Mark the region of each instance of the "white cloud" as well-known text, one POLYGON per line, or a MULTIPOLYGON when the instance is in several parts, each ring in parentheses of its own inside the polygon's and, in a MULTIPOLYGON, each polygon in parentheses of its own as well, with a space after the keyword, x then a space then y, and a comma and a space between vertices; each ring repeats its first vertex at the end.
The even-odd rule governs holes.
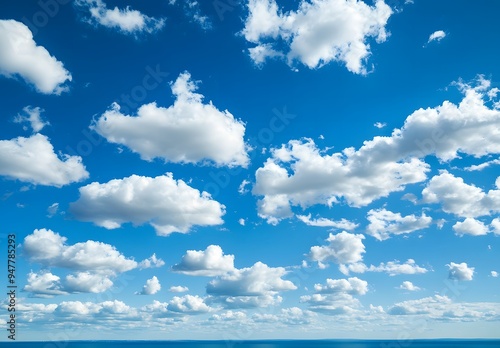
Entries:
POLYGON ((152 278, 147 280, 145 285, 143 287, 142 291, 137 293, 137 294, 144 295, 151 295, 155 294, 162 289, 159 281, 157 277, 153 276, 152 278))
POLYGON ((42 185, 60 187, 74 182, 78 182, 88 178, 89 174, 82 163, 82 159, 78 156, 60 155, 56 154, 52 145, 46 136, 39 134, 35 134, 28 138, 22 137, 15 138, 11 140, 0 140, 0 175, 26 182, 42 185))
POLYGON ((387 124, 386 123, 376 122, 374 125, 375 127, 381 129, 385 127, 386 127, 387 124))
POLYGON ((346 230, 351 231, 360 225, 343 218, 339 221, 336 221, 325 218, 311 219, 311 214, 306 215, 308 216, 302 215, 297 215, 297 218, 309 226, 326 227, 332 227, 338 229, 346 230))
POLYGON ((59 203, 55 202, 57 203, 54 203, 47 208, 47 217, 51 218, 52 217, 56 214, 59 208, 59 203))
POLYGON ((91 16, 88 20, 90 23, 99 24, 106 27, 119 29, 119 31, 125 34, 136 34, 144 32, 149 33, 155 32, 163 28, 165 21, 164 19, 158 19, 145 15, 137 10, 133 10, 129 7, 122 9, 115 7, 112 9, 108 9, 102 0, 76 0, 76 4, 81 7, 89 10, 91 16))
POLYGON ((201 193, 181 180, 175 180, 171 173, 153 178, 135 175, 121 179, 115 179, 103 184, 95 182, 80 188, 80 198, 75 202, 70 204, 70 210, 79 220, 92 222, 99 226, 109 229, 119 228, 123 223, 130 222, 136 225, 147 223, 154 227, 158 235, 166 236, 174 232, 188 233, 194 225, 207 226, 219 225, 223 223, 221 217, 225 213, 223 205, 211 199, 210 195, 205 192, 201 193))
POLYGON ((334 235, 330 233, 328 238, 325 240, 330 243, 325 246, 315 246, 311 247, 309 257, 310 255, 311 260, 319 262, 326 262, 330 261, 335 263, 342 264, 355 263, 361 261, 365 252, 365 247, 362 241, 365 237, 360 234, 351 234, 345 231, 334 235))
POLYGON ((236 311, 228 310, 219 314, 215 314, 209 319, 216 321, 235 321, 233 320, 239 321, 243 320, 247 318, 245 312, 240 311, 236 311))
POLYGON ((52 297, 56 295, 62 295, 67 294, 62 288, 59 277, 49 272, 43 272, 35 273, 31 271, 28 275, 27 281, 27 285, 22 290, 33 293, 35 297, 52 297))
POLYGON ((360 262, 346 265, 340 265, 339 269, 343 274, 347 275, 351 272, 355 273, 374 272, 384 272, 392 276, 403 274, 423 274, 429 271, 424 267, 417 265, 413 259, 408 259, 405 263, 401 263, 398 260, 394 261, 390 261, 386 263, 382 262, 377 266, 372 265, 368 266, 360 262))
POLYGON ((249 0, 247 5, 249 13, 245 22, 245 28, 241 31, 246 40, 257 45, 249 50, 252 58, 258 64, 263 63, 266 58, 283 55, 291 66, 296 59, 311 69, 320 67, 333 61, 337 61, 345 64, 348 70, 361 75, 366 73, 365 63, 370 54, 370 47, 368 40, 374 37, 377 43, 385 42, 388 34, 385 29, 388 20, 392 13, 391 8, 382 1, 377 1, 374 6, 370 6, 362 1, 329 0, 305 1, 301 2, 297 10, 284 13, 278 6, 275 0, 249 0), (279 51, 278 46, 287 48, 282 52, 279 51))
MULTIPOLYGON (((38 133, 46 126, 51 124, 47 121, 44 121, 41 116, 41 113, 45 111, 38 107, 27 106, 23 108, 24 114, 18 114, 14 119, 14 123, 21 123, 28 122, 32 129, 33 133, 38 133)), ((28 128, 22 127, 26 130, 28 128)))
POLYGON ((433 177, 422 192, 423 202, 428 203, 442 203, 442 211, 464 217, 475 217, 489 215, 493 212, 500 212, 500 178, 496 182, 496 190, 493 189, 486 193, 482 189, 472 185, 466 184, 462 178, 457 177, 444 170, 438 175, 433 177))
POLYGON ((367 226, 366 233, 372 236, 379 240, 385 240, 391 237, 391 235, 397 235, 406 234, 429 227, 433 219, 429 217, 424 213, 419 217, 413 214, 402 217, 400 213, 394 213, 383 208, 384 209, 373 210, 373 209, 368 212, 367 220, 371 223, 367 226))
POLYGON ((219 277, 209 282, 207 286, 207 294, 214 296, 216 301, 222 302, 225 306, 235 308, 240 307, 264 307, 281 302, 281 298, 277 294, 281 291, 294 290, 298 288, 290 281, 281 278, 288 273, 284 268, 280 267, 272 268, 261 262, 257 262, 252 267, 235 270, 219 277))
POLYGON ((498 277, 499 273, 498 275, 498 272, 494 271, 492 271, 491 270, 490 275, 495 278, 498 277))
POLYGON ((186 295, 182 297, 175 296, 169 303, 167 307, 167 310, 177 313, 186 314, 200 314, 209 312, 213 309, 207 305, 203 299, 198 296, 186 295))
POLYGON ((440 30, 434 32, 429 36, 428 43, 429 43, 433 41, 440 41, 446 37, 446 33, 444 31, 440 30))
POLYGON ((224 255, 222 248, 217 245, 209 245, 204 251, 188 250, 182 258, 181 262, 173 266, 172 271, 180 273, 195 276, 214 276, 226 274, 228 272, 235 270, 234 265, 234 255, 224 255))
POLYGON ((165 265, 165 263, 161 258, 157 258, 155 253, 153 253, 153 254, 151 257, 140 262, 138 265, 140 269, 153 268, 157 268, 161 267, 165 265))
POLYGON ((11 77, 20 76, 28 83, 34 86, 38 92, 45 94, 54 94, 59 95, 63 92, 68 90, 68 87, 64 85, 66 81, 71 81, 73 76, 64 68, 63 64, 54 57, 42 46, 38 46, 34 40, 31 32, 27 26, 20 22, 13 20, 0 20, 0 75, 11 77))
POLYGON ((341 293, 337 294, 329 294, 325 295, 321 294, 317 294, 301 296, 300 301, 309 305, 309 309, 313 311, 322 313, 328 315, 334 315, 351 314, 356 312, 361 306, 360 301, 349 294, 341 293))
POLYGON ((403 281, 403 282, 399 287, 399 289, 410 291, 417 291, 422 290, 417 286, 415 286, 412 282, 408 281, 403 281))
POLYGON ((473 279, 474 271, 474 267, 468 267, 467 263, 463 262, 459 264, 453 262, 449 262, 451 263, 446 265, 448 267, 449 271, 449 278, 453 280, 456 280, 469 281, 473 279))
POLYGON ((482 222, 473 218, 467 218, 462 222, 457 222, 453 225, 453 229, 458 236, 468 235, 477 236, 482 235, 486 235, 489 231, 488 227, 482 222))
POLYGON ((248 192, 248 189, 247 191, 246 186, 250 184, 250 181, 244 179, 241 183, 238 189, 238 192, 243 195, 244 194, 248 192))
POLYGON ((490 225, 491 229, 492 227, 492 232, 498 235, 500 235, 500 218, 496 218, 494 219, 493 219, 490 225))
POLYGON ((109 279, 109 275, 96 272, 77 272, 76 275, 67 275, 65 283, 65 290, 74 293, 101 293, 109 289, 113 286, 113 282, 109 279))
POLYGON ((158 107, 156 103, 142 105, 137 112, 137 116, 124 115, 120 111, 120 106, 115 103, 91 125, 95 131, 112 143, 124 145, 140 155, 142 159, 150 161, 155 158, 160 158, 168 162, 181 163, 197 163, 209 160, 219 166, 247 166, 249 162, 247 151, 247 146, 244 141, 245 125, 241 120, 237 120, 228 110, 220 111, 212 103, 204 104, 202 95, 195 93, 197 86, 187 71, 180 74, 176 81, 171 85, 172 91, 176 98, 174 104, 168 108, 158 107))
POLYGON ((316 284, 314 286, 314 290, 319 293, 325 294, 338 293, 345 293, 353 295, 365 295, 368 291, 368 284, 367 282, 356 277, 345 279, 326 279, 326 285, 316 284))
POLYGON ((478 165, 474 165, 470 166, 464 168, 465 171, 481 171, 486 168, 493 165, 497 165, 500 164, 500 159, 494 159, 496 160, 487 161, 482 163, 478 165))
POLYGON ((245 219, 241 218, 238 220, 238 222, 241 226, 245 226, 245 219))
POLYGON ((25 237, 22 246, 23 253, 32 261, 37 262, 49 267, 59 267, 77 270, 93 271, 113 274, 120 273, 136 268, 138 263, 133 260, 125 258, 114 246, 100 242, 90 240, 86 242, 82 242, 71 245, 66 244, 67 238, 47 229, 36 229, 33 233, 25 237))
MULTIPOLYGON (((316 204, 333 205, 343 199, 351 206, 358 207, 365 206, 382 197, 386 197, 393 192, 404 190, 406 185, 426 181, 430 166, 422 160, 429 155, 436 156, 440 161, 447 162, 464 155, 479 157, 500 153, 500 146, 496 131, 500 125, 500 110, 490 108, 485 104, 490 82, 479 76, 476 88, 462 83, 457 84, 465 96, 457 106, 447 100, 437 107, 417 110, 407 117, 402 128, 394 130, 391 136, 378 136, 364 142, 359 149, 347 148, 340 152, 326 155, 327 149, 319 149, 312 139, 292 140, 278 148, 271 149, 271 156, 256 172, 256 182, 252 192, 256 195, 264 197, 258 202, 259 215, 273 223, 293 215, 290 207, 299 206, 303 209, 316 204)), ((472 200, 470 204, 472 213, 485 207, 471 207, 477 203, 472 200)), ((496 196, 489 198, 496 199, 498 190, 493 190, 496 196)), ((454 187, 450 192, 457 192, 454 187)))
POLYGON ((190 291, 188 287, 180 286, 171 286, 169 289, 170 292, 179 293, 190 291))

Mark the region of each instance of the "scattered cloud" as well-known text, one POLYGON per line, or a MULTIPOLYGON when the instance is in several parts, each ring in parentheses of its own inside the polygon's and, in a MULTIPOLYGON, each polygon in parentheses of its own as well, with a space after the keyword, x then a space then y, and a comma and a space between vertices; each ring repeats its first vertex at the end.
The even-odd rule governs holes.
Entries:
POLYGON ((376 128, 381 129, 387 126, 387 124, 386 123, 376 122, 374 125, 376 128))
POLYGON ((210 226, 223 224, 222 217, 225 212, 225 207, 211 198, 208 193, 199 191, 191 187, 181 180, 175 180, 171 173, 153 178, 135 175, 121 179, 115 179, 103 184, 94 182, 79 189, 80 197, 77 201, 70 204, 70 210, 78 220, 93 222, 97 225, 109 229, 115 229, 120 227, 123 223, 130 222, 136 225, 147 223, 154 227, 158 235, 166 236, 174 232, 188 233, 193 226, 210 226))
POLYGON ((473 218, 467 218, 462 222, 457 222, 453 225, 453 229, 458 236, 470 235, 475 236, 485 235, 490 232, 487 226, 481 221, 477 220, 473 218))
POLYGON ((481 171, 484 169, 493 165, 499 165, 500 163, 500 159, 496 159, 490 161, 484 162, 478 165, 474 165, 470 166, 464 168, 465 171, 481 171))
POLYGON ((158 19, 145 15, 142 13, 127 6, 125 9, 119 9, 117 6, 112 9, 108 9, 105 3, 101 0, 76 0, 76 5, 80 7, 88 10, 90 14, 90 18, 85 19, 90 23, 96 25, 98 24, 108 28, 117 29, 124 34, 153 33, 163 28, 165 24, 165 19, 158 19))
POLYGON ((235 270, 234 265, 234 255, 224 255, 222 248, 217 245, 209 245, 204 251, 188 250, 179 264, 175 264, 171 269, 175 272, 195 276, 213 276, 222 275, 235 270))
POLYGON ((170 292, 176 293, 180 293, 189 291, 189 289, 188 287, 180 286, 171 286, 169 289, 170 292))
POLYGON ((365 295, 368 291, 368 284, 367 282, 356 277, 345 279, 327 279, 325 285, 317 284, 314 285, 314 290, 319 293, 323 294, 340 293, 346 293, 352 295, 365 295))
POLYGON ((356 263, 362 261, 365 251, 365 247, 363 243, 364 235, 360 234, 352 234, 345 231, 334 235, 331 232, 326 240, 329 244, 325 246, 315 246, 311 247, 309 255, 312 261, 317 261, 318 263, 329 262, 333 262, 339 264, 343 264, 356 263))
POLYGON ((397 235, 406 234, 423 229, 428 228, 432 222, 432 218, 428 217, 423 212, 420 217, 413 214, 402 217, 400 213, 394 213, 383 208, 384 209, 373 210, 373 209, 368 212, 367 220, 371 223, 367 226, 366 233, 381 241, 389 238, 393 235, 397 235))
POLYGON ((142 159, 150 161, 156 158, 160 158, 167 162, 182 163, 189 163, 212 162, 218 166, 238 166, 247 167, 249 160, 247 152, 247 146, 244 141, 245 125, 241 120, 237 120, 228 110, 220 111, 211 103, 203 104, 203 95, 195 93, 197 86, 187 71, 180 74, 176 81, 171 85, 172 91, 176 98, 174 104, 168 108, 158 107, 156 103, 145 104, 139 107, 136 116, 123 115, 120 111, 120 106, 115 103, 91 125, 91 128, 112 143, 124 145, 140 155, 142 159))
POLYGON ((151 295, 155 294, 162 289, 159 281, 157 277, 153 276, 152 278, 147 280, 145 285, 143 287, 142 291, 135 294, 144 295, 151 295))
MULTIPOLYGON (((38 133, 46 126, 51 124, 47 121, 44 121, 41 116, 41 113, 45 111, 38 107, 27 106, 23 108, 23 113, 19 113, 14 119, 14 123, 29 123, 32 129, 33 133, 38 133)), ((27 130, 27 126, 24 126, 23 129, 27 130)))
POLYGON ((47 217, 51 218, 52 217, 57 214, 59 207, 59 203, 55 202, 57 203, 54 203, 47 208, 47 217))
POLYGON ((367 74, 365 63, 370 54, 370 46, 368 42, 373 37, 378 44, 386 41, 388 34, 385 27, 389 18, 393 12, 389 6, 383 1, 377 1, 374 6, 370 6, 362 1, 331 0, 311 1, 302 1, 296 11, 283 12, 274 0, 249 0, 247 5, 248 13, 242 33, 247 41, 257 45, 249 49, 251 58, 258 64, 262 64, 267 58, 283 56, 289 65, 293 66, 293 61, 298 61, 312 69, 321 67, 333 61, 344 63, 349 71, 358 74, 367 74), (285 47, 282 51, 279 47, 285 47))
POLYGON ((393 276, 404 274, 423 274, 429 271, 424 267, 417 265, 413 259, 408 259, 405 263, 401 263, 397 260, 393 261, 390 261, 386 263, 382 262, 377 266, 372 265, 368 266, 360 262, 346 265, 340 265, 339 269, 343 274, 347 275, 351 272, 355 273, 376 272, 383 272, 393 276))
POLYGON ((22 137, 15 138, 11 140, 0 140, 0 175, 26 182, 34 184, 59 187, 87 179, 89 175, 79 156, 59 155, 54 152, 54 147, 46 136, 39 134, 35 134, 28 138, 22 137))
POLYGON ((498 277, 499 273, 498 275, 498 272, 494 271, 492 271, 491 270, 490 275, 495 278, 498 277))
POLYGON ((245 219, 241 218, 238 220, 238 222, 241 226, 245 226, 245 219))
POLYGON ((302 215, 297 215, 297 218, 304 223, 309 226, 324 227, 331 227, 336 229, 340 229, 350 231, 356 229, 359 225, 343 218, 338 221, 331 220, 326 218, 311 219, 311 214, 306 215, 308 216, 302 215))
POLYGON ((139 269, 156 268, 157 268, 161 267, 165 265, 165 263, 161 258, 157 258, 155 253, 153 253, 153 255, 149 258, 142 261, 138 264, 139 269))
POLYGON ((440 30, 434 32, 430 35, 427 43, 431 43, 431 42, 435 41, 439 42, 440 41, 446 37, 446 33, 444 31, 440 30))
POLYGON ((45 47, 37 45, 33 38, 33 34, 27 26, 20 22, 13 20, 0 20, 0 74, 9 78, 19 76, 29 84, 34 86, 37 91, 44 94, 54 94, 59 95, 69 89, 64 83, 72 80, 71 74, 65 69, 63 63, 59 61, 47 51, 45 47))
POLYGON ((168 303, 167 310, 177 313, 184 314, 200 314, 209 312, 213 309, 208 306, 202 298, 198 296, 187 295, 180 297, 176 296, 168 303))
POLYGON ((418 291, 422 289, 417 286, 415 286, 412 282, 408 281, 403 281, 403 282, 398 288, 403 290, 412 291, 418 291))
POLYGON ((449 262, 451 263, 446 265, 448 267, 449 271, 449 279, 463 281, 470 281, 473 279, 474 271, 474 267, 468 267, 467 263, 463 262, 459 264, 453 262, 449 262))

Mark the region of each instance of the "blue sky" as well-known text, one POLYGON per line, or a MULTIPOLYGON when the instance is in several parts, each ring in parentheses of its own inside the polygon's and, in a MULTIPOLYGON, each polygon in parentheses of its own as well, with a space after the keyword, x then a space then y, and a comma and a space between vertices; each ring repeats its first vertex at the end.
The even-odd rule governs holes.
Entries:
MULTIPOLYGON (((499 284, 500 186, 500 119, 497 9, 497 2, 435 1, 256 0, 172 1, 49 0, 28 5, 11 2, 0 5, 0 77, 2 117, 0 131, 0 178, 3 244, 7 244, 6 234, 17 234, 17 338, 21 340, 124 339, 197 339, 498 337, 500 314, 499 284)), ((0 317, 5 324, 6 310, 0 317)))

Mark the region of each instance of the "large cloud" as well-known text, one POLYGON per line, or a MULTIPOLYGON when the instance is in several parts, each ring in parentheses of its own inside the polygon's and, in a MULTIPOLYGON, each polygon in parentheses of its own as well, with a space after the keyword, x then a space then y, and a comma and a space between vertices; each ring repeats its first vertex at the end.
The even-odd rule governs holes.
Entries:
POLYGON ((248 7, 249 13, 242 32, 246 40, 258 45, 249 49, 250 55, 257 64, 262 63, 269 57, 284 57, 291 65, 295 59, 312 69, 320 67, 332 61, 338 61, 344 63, 349 71, 359 74, 366 74, 365 62, 370 54, 370 46, 367 39, 375 38, 377 42, 384 42, 388 36, 385 27, 392 12, 391 8, 381 0, 377 1, 374 6, 370 6, 362 1, 330 0, 321 0, 301 1, 298 10, 284 13, 280 10, 275 0, 248 0, 248 7), (282 52, 279 46, 286 47, 282 52))
POLYGON ((196 276, 213 276, 222 275, 234 270, 234 255, 224 255, 222 248, 217 245, 209 245, 205 251, 188 250, 182 258, 181 262, 173 266, 172 269, 175 272, 196 276))
POLYGON ((11 140, 0 140, 0 175, 26 182, 43 185, 60 187, 74 182, 78 182, 88 178, 89 174, 82 163, 81 157, 77 156, 61 155, 56 154, 52 145, 46 136, 39 134, 35 134, 28 138, 22 137, 15 138, 11 140))
POLYGON ((176 99, 173 105, 167 108, 159 107, 154 103, 144 105, 139 108, 136 116, 122 115, 119 105, 115 104, 100 117, 91 127, 110 142, 124 145, 140 155, 142 159, 149 160, 157 158, 176 163, 195 163, 205 161, 211 161, 220 166, 247 166, 249 161, 244 140, 245 126, 243 122, 234 118, 232 114, 227 111, 220 111, 212 103, 204 104, 202 95, 194 92, 197 88, 196 83, 192 81, 189 72, 181 73, 171 87, 176 99))
POLYGON ((450 262, 450 264, 445 265, 448 267, 449 271, 449 279, 463 281, 470 281, 473 279, 475 267, 470 267, 464 262, 457 264, 459 263, 450 262))
POLYGON ((68 89, 64 84, 67 81, 73 80, 71 74, 64 68, 63 64, 54 57, 43 47, 37 45, 29 28, 22 23, 14 20, 0 20, 0 74, 9 77, 21 76, 28 83, 34 86, 38 92, 46 94, 60 94, 68 89))
MULTIPOLYGON (((435 108, 419 109, 408 116, 402 128, 394 130, 391 136, 378 136, 364 143, 358 150, 351 148, 329 155, 317 147, 312 139, 293 140, 271 151, 271 156, 256 172, 256 182, 252 192, 256 195, 264 197, 258 203, 259 215, 272 223, 292 215, 291 206, 299 206, 303 208, 316 204, 332 205, 342 199, 352 206, 358 207, 365 206, 380 198, 404 189, 406 185, 426 180, 430 166, 421 160, 427 156, 432 155, 443 161, 450 161, 462 155, 478 157, 500 153, 500 110, 488 106, 485 101, 490 91, 490 82, 479 76, 477 87, 460 84, 460 88, 465 96, 457 106, 447 100, 435 108)), ((487 213, 492 207, 484 206, 487 202, 478 190, 469 190, 473 194, 469 199, 471 209, 458 210, 460 214, 474 215, 487 213)), ((496 201, 499 195, 496 190, 491 198, 496 201)), ((426 201, 438 201, 424 195, 426 201)), ((459 196, 467 196, 460 191, 459 196)), ((498 208, 496 202, 493 207, 498 208)))
POLYGON ((379 240, 384 240, 390 238, 391 234, 396 235, 405 234, 429 227, 433 219, 423 214, 420 217, 413 214, 402 217, 400 213, 394 213, 385 209, 372 210, 368 212, 367 218, 370 223, 367 227, 367 233, 379 240))
POLYGON ((130 222, 136 225, 148 223, 154 227, 158 235, 166 236, 174 232, 187 233, 194 225, 205 226, 219 225, 223 223, 221 217, 225 213, 224 206, 212 199, 208 193, 199 191, 191 187, 181 180, 175 180, 171 173, 153 178, 135 175, 121 179, 115 179, 103 184, 95 182, 80 188, 80 198, 70 205, 70 210, 79 220, 92 222, 108 229, 114 229, 120 227, 123 223, 130 222))
POLYGON ((90 13, 91 17, 87 20, 91 23, 99 24, 109 28, 115 28, 125 34, 136 34, 144 32, 152 33, 163 28, 165 21, 164 19, 156 19, 148 16, 136 10, 132 10, 129 6, 122 10, 115 6, 113 9, 108 9, 102 0, 75 0, 77 5, 83 8, 87 8, 90 13))

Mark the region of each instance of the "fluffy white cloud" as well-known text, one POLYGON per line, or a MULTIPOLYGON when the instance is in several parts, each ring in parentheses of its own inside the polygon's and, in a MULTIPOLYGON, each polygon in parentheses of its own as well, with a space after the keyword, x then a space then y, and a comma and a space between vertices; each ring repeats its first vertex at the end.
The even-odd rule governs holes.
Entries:
POLYGON ((157 268, 161 267, 165 265, 165 263, 161 258, 157 258, 155 252, 151 257, 140 262, 139 265, 138 265, 140 269, 153 268, 157 268))
POLYGON ((319 293, 325 294, 336 293, 345 293, 353 295, 363 295, 367 293, 368 289, 368 284, 367 282, 356 277, 345 279, 327 279, 325 285, 317 284, 314 285, 314 290, 319 293))
POLYGON ((152 33, 161 29, 165 23, 165 19, 158 19, 150 17, 136 10, 132 10, 129 6, 122 10, 115 6, 113 9, 108 9, 102 0, 76 0, 76 5, 89 10, 91 17, 87 20, 91 23, 98 24, 110 28, 114 28, 125 34, 136 34, 144 32, 148 33, 152 33))
POLYGON ((94 271, 105 273, 121 273, 136 268, 138 263, 133 260, 125 258, 114 246, 107 244, 90 240, 86 242, 67 245, 66 242, 67 238, 47 229, 37 229, 31 234, 26 236, 22 245, 23 253, 32 261, 38 262, 49 267, 59 267, 77 270, 94 271))
POLYGON ((399 289, 410 291, 417 291, 422 290, 417 286, 415 286, 412 282, 408 281, 403 281, 403 282, 399 287, 399 289))
POLYGON ((243 320, 247 318, 245 312, 240 311, 236 311, 228 310, 219 314, 215 314, 209 319, 216 321, 231 321, 235 320, 238 321, 243 320))
POLYGON ((65 282, 65 290, 69 292, 76 293, 101 293, 107 290, 113 286, 113 282, 109 279, 109 275, 96 272, 77 272, 76 275, 67 275, 65 282))
POLYGON ((325 246, 315 246, 311 247, 309 256, 313 261, 322 262, 329 262, 329 261, 340 264, 346 264, 360 262, 363 258, 363 253, 365 253, 365 247, 362 241, 366 238, 360 234, 352 234, 344 231, 335 235, 330 233, 328 238, 325 240, 330 243, 325 246))
POLYGON ((297 215, 297 218, 309 226, 326 227, 332 227, 338 229, 346 230, 350 231, 354 229, 360 225, 352 222, 343 218, 339 221, 336 221, 325 218, 311 219, 311 214, 307 215, 308 216, 302 215, 297 215))
MULTIPOLYGON (((44 110, 38 107, 27 106, 23 108, 23 114, 18 114, 14 119, 14 123, 21 123, 28 122, 32 129, 33 133, 38 133, 46 126, 51 124, 47 121, 44 121, 41 116, 41 114, 44 110)), ((24 126, 25 131, 28 128, 24 126)))
POLYGON ((384 272, 392 276, 403 274, 422 274, 427 272, 428 270, 424 267, 417 265, 413 259, 409 259, 404 263, 400 263, 400 261, 390 261, 386 263, 382 262, 377 266, 372 265, 368 266, 360 262, 346 265, 340 265, 339 269, 343 274, 347 275, 351 272, 355 273, 374 272, 384 272))
POLYGON ((492 271, 491 270, 490 275, 495 278, 498 277, 498 272, 494 271, 492 271))
POLYGON ((473 218, 467 218, 462 222, 457 222, 453 225, 453 229, 458 236, 468 235, 477 236, 481 235, 485 235, 490 232, 488 228, 482 221, 477 220, 473 218))
POLYGON ((500 159, 494 159, 496 160, 487 161, 482 163, 478 165, 472 165, 464 168, 464 170, 469 171, 481 171, 486 168, 493 165, 497 165, 500 164, 500 159))
POLYGON ((39 134, 35 134, 28 138, 22 137, 15 138, 11 140, 0 140, 0 175, 26 182, 43 185, 60 187, 74 182, 78 182, 88 178, 89 174, 82 163, 82 159, 78 156, 60 155, 56 154, 52 145, 46 136, 39 134))
POLYGON ((159 281, 157 277, 153 276, 152 278, 147 280, 145 285, 143 287, 142 291, 136 294, 145 295, 151 295, 156 293, 161 290, 161 286, 159 281))
MULTIPOLYGON (((330 206, 342 199, 352 206, 358 207, 367 205, 380 198, 404 189, 406 185, 426 180, 430 166, 421 160, 427 156, 432 155, 445 162, 463 155, 478 157, 500 153, 500 143, 498 139, 498 130, 500 126, 500 110, 488 107, 485 102, 489 91, 490 82, 479 76, 476 88, 462 83, 458 85, 465 96, 457 106, 447 100, 437 107, 417 110, 407 117, 402 128, 394 130, 390 136, 378 136, 364 142, 360 149, 351 148, 329 155, 315 145, 312 139, 292 140, 278 148, 271 149, 271 156, 256 172, 256 183, 252 192, 258 196, 264 196, 258 203, 259 215, 274 223, 284 218, 292 216, 291 206, 299 206, 303 209, 315 204, 325 204, 330 206)), ((463 185, 448 186, 450 179, 439 184, 437 179, 430 182, 431 188, 424 192, 424 202, 437 202, 439 197, 429 192, 436 185, 445 193, 449 192, 449 200, 453 202, 452 195, 456 192, 468 202, 471 209, 466 208, 457 212, 464 214, 487 214, 489 210, 499 210, 499 190, 492 190, 488 195, 473 187, 467 188, 463 185)), ((442 173, 441 179, 448 173, 442 173)))
POLYGON ((457 177, 444 170, 438 175, 433 177, 422 192, 423 200, 426 203, 440 203, 444 212, 450 213, 464 217, 475 217, 489 215, 493 212, 500 212, 500 176, 496 182, 496 190, 492 189, 486 193, 482 189, 472 185, 466 184, 462 178, 457 177))
POLYGON ((181 180, 174 180, 171 173, 153 178, 135 175, 121 179, 115 179, 103 184, 95 182, 80 188, 80 198, 75 202, 70 204, 70 210, 79 220, 92 222, 99 226, 109 229, 119 228, 123 223, 131 222, 135 225, 149 223, 154 227, 158 235, 166 236, 173 232, 188 233, 191 228, 196 225, 205 226, 219 225, 223 223, 221 216, 225 213, 223 205, 211 199, 208 193, 199 191, 191 187, 181 180))
POLYGON ((370 6, 363 1, 331 0, 322 0, 302 1, 297 10, 284 13, 279 8, 275 0, 249 0, 247 5, 249 13, 242 32, 246 40, 258 46, 249 49, 252 59, 258 64, 263 63, 266 58, 280 56, 286 57, 287 63, 291 66, 296 59, 310 68, 317 68, 334 61, 342 62, 352 73, 366 74, 365 60, 370 56, 370 47, 368 40, 374 37, 377 43, 385 42, 387 35, 385 27, 392 12, 391 8, 381 0, 370 6), (279 46, 287 48, 281 52, 279 46))
POLYGON ((391 234, 396 235, 405 234, 429 227, 433 219, 429 217, 424 213, 419 217, 413 214, 402 217, 400 213, 395 213, 384 209, 373 210, 373 209, 368 212, 367 218, 370 223, 367 227, 366 232, 372 236, 379 240, 385 240, 390 238, 391 234))
POLYGON ((500 235, 500 218, 497 218, 493 219, 490 225, 494 234, 500 235))
POLYGON ((473 279, 474 271, 475 267, 468 267, 467 263, 463 262, 459 264, 453 262, 449 262, 451 263, 446 265, 448 267, 449 271, 449 278, 453 280, 467 281, 471 281, 473 279))
POLYGON ((329 315, 334 315, 351 314, 357 311, 357 309, 361 307, 360 301, 349 294, 341 293, 336 294, 329 294, 325 295, 321 294, 317 294, 301 296, 300 301, 309 305, 309 309, 312 311, 318 312, 329 315))
POLYGON ((188 287, 180 286, 171 286, 169 289, 170 292, 179 293, 190 291, 188 287))
POLYGON ((38 273, 30 272, 27 279, 27 284, 22 290, 33 293, 35 297, 52 297, 56 295, 63 295, 67 293, 62 289, 60 282, 60 277, 57 276, 49 272, 42 272, 38 273))
POLYGON ((429 43, 433 41, 440 41, 446 37, 446 33, 444 31, 440 30, 434 32, 429 36, 428 43, 429 43))
POLYGON ((247 151, 247 146, 244 141, 245 125, 242 121, 238 120, 228 111, 220 111, 212 103, 204 104, 202 95, 195 92, 197 85, 191 79, 191 75, 187 72, 183 72, 171 86, 172 91, 176 98, 174 104, 168 108, 158 107, 156 103, 142 105, 137 112, 137 116, 123 115, 120 111, 120 106, 116 103, 96 120, 91 126, 95 131, 112 143, 124 145, 140 155, 143 160, 150 160, 160 158, 168 162, 183 163, 196 163, 210 160, 218 166, 247 166, 249 162, 247 151))
POLYGON ((167 310, 177 313, 186 314, 200 314, 209 312, 213 309, 207 305, 203 299, 198 296, 186 295, 182 297, 175 296, 168 304, 167 310))
POLYGON ((46 94, 54 94, 58 95, 69 89, 64 85, 66 81, 71 81, 73 76, 64 68, 63 64, 54 57, 42 46, 38 46, 34 40, 31 32, 27 26, 20 22, 13 20, 0 20, 0 74, 9 77, 21 76, 28 83, 34 86, 38 92, 46 94))
POLYGON ((209 245, 204 251, 188 250, 182 258, 181 262, 173 266, 172 270, 176 272, 194 276, 214 276, 226 274, 228 272, 235 270, 234 265, 234 255, 224 255, 222 248, 217 245, 209 245))
POLYGON ((277 304, 281 302, 282 298, 276 295, 281 291, 294 290, 298 288, 290 281, 281 278, 288 272, 282 267, 272 268, 261 262, 257 262, 252 267, 235 270, 219 277, 209 282, 207 286, 207 294, 212 295, 212 301, 221 303, 228 308, 241 308, 264 307, 277 304))

